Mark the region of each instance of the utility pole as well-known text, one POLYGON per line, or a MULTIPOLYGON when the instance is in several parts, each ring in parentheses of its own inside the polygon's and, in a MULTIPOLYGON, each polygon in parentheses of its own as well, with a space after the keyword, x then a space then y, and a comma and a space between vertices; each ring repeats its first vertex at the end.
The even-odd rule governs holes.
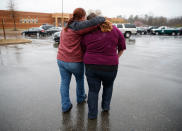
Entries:
POLYGON ((61 23, 62 27, 64 27, 64 23, 63 12, 63 0, 62 1, 62 20, 61 18, 62 22, 61 23))

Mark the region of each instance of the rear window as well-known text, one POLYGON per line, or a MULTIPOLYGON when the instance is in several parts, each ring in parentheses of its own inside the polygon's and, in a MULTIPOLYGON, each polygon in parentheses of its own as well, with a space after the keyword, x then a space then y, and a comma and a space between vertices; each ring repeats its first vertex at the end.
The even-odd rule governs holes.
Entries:
POLYGON ((122 24, 117 24, 117 28, 123 28, 122 24))
POLYGON ((32 28, 29 30, 33 31, 37 30, 37 28, 32 28))
POLYGON ((46 30, 52 27, 55 27, 51 25, 42 25, 44 26, 40 26, 45 30, 46 30))
POLYGON ((132 24, 125 24, 125 28, 136 28, 136 26, 132 24))

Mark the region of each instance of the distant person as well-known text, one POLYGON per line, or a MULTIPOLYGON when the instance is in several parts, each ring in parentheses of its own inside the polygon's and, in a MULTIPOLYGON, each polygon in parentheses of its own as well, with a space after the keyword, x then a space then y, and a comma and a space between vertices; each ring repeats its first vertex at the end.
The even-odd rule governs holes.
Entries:
MULTIPOLYGON (((94 31, 85 35, 82 40, 81 42, 84 53, 84 57, 83 59, 86 69, 86 75, 88 83, 89 88, 88 97, 88 117, 89 119, 93 119, 97 118, 98 110, 98 96, 101 86, 101 82, 103 86, 102 101, 102 107, 103 111, 109 111, 110 109, 110 105, 112 94, 114 81, 116 77, 118 69, 119 58, 122 54, 125 49, 126 49, 125 40, 123 34, 114 26, 108 21, 106 21, 98 28, 94 31)), ((96 17, 96 15, 92 13, 87 18, 88 20, 94 18, 92 17, 96 17)))
POLYGON ((96 17, 92 19, 88 20, 86 20, 86 13, 84 9, 80 8, 76 8, 73 13, 73 17, 69 19, 67 26, 62 30, 60 38, 60 44, 58 48, 57 61, 61 77, 61 81, 60 90, 61 96, 62 110, 63 112, 67 112, 71 110, 72 106, 69 95, 69 87, 71 79, 72 73, 75 77, 76 81, 76 87, 77 103, 81 103, 85 101, 86 97, 85 91, 84 88, 84 72, 83 55, 83 51, 82 53, 80 42, 83 34, 87 33, 92 30, 96 28, 98 24, 102 23, 106 20, 105 19, 104 17, 96 17))

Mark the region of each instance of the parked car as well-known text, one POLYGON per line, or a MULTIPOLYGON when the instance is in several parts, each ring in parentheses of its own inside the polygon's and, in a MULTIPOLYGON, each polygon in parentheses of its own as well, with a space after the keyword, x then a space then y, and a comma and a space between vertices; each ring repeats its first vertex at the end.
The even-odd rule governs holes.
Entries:
POLYGON ((28 35, 29 36, 34 35, 41 36, 45 36, 45 30, 40 27, 33 27, 35 28, 31 28, 22 32, 21 34, 25 36, 28 35))
POLYGON ((51 35, 55 33, 55 32, 59 32, 63 29, 60 27, 52 27, 50 28, 45 31, 47 35, 51 35))
POLYGON ((153 29, 152 32, 153 34, 158 35, 164 35, 162 34, 169 35, 173 35, 174 36, 180 34, 180 29, 167 27, 168 26, 162 26, 157 29, 153 29))
POLYGON ((149 34, 152 34, 152 29, 157 29, 159 27, 157 26, 150 26, 147 30, 148 35, 149 34))
POLYGON ((162 29, 162 34, 171 35, 173 36, 181 34, 180 33, 180 29, 174 28, 168 28, 163 30, 162 29))
POLYGON ((160 27, 156 29, 152 29, 152 34, 157 35, 162 34, 162 30, 167 29, 167 26, 160 26, 160 27))
POLYGON ((48 24, 44 24, 40 26, 42 29, 46 30, 55 26, 48 24))
POLYGON ((147 34, 147 29, 144 27, 136 27, 137 29, 137 34, 138 34, 142 35, 147 34))
POLYGON ((118 24, 113 24, 124 34, 125 38, 130 38, 132 34, 136 34, 135 35, 137 34, 137 30, 135 25, 131 24, 126 24, 116 23, 118 24))
POLYGON ((53 34, 53 40, 57 43, 59 44, 60 42, 60 37, 61 31, 59 32, 57 32, 53 34))

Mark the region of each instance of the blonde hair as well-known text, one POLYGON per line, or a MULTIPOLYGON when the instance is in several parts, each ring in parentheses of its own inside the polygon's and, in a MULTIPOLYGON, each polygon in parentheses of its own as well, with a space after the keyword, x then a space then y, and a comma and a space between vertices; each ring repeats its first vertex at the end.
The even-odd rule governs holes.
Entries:
POLYGON ((111 22, 107 20, 105 22, 100 25, 100 28, 102 32, 110 32, 111 31, 113 27, 111 22))

